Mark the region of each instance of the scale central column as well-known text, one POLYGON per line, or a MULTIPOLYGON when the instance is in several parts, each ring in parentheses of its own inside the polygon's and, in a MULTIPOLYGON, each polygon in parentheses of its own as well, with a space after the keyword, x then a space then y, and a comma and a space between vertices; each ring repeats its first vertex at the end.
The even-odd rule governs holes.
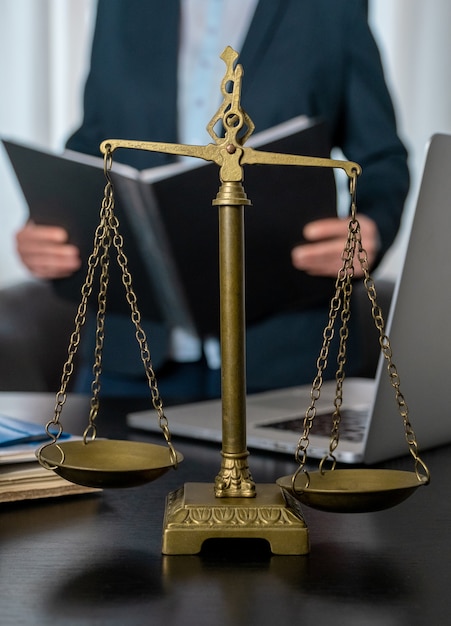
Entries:
POLYGON ((162 554, 199 554, 205 539, 267 539, 274 554, 296 555, 309 553, 308 531, 299 506, 288 507, 277 484, 261 484, 256 488, 249 469, 246 436, 245 284, 244 241, 244 206, 251 204, 240 181, 222 181, 217 197, 213 202, 219 210, 219 251, 222 383, 222 458, 221 467, 214 484, 188 483, 168 495, 163 528, 162 554))
POLYGON ((245 332, 244 221, 244 206, 252 204, 247 198, 241 182, 223 182, 213 205, 219 206, 219 263, 220 285, 220 310, 222 381, 222 461, 220 471, 215 481, 215 497, 254 497, 256 492, 247 461, 248 453, 246 445, 246 377, 245 332))

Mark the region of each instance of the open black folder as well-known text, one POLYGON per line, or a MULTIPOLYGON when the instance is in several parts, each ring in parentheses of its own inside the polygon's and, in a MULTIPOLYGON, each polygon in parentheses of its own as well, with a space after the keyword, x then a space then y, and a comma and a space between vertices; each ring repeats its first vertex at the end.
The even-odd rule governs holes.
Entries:
MULTIPOLYGON (((218 208, 211 205, 219 189, 219 170, 217 166, 197 159, 188 159, 165 166, 139 171, 115 161, 112 170, 117 214, 140 311, 147 319, 193 328, 201 336, 219 333, 219 314, 218 208)), ((245 208, 246 300, 246 323, 252 323, 278 311, 307 308, 328 301, 333 292, 334 279, 309 276, 292 267, 290 253, 292 247, 301 242, 303 226, 311 220, 336 215, 336 193, 333 170, 328 168, 254 165, 245 168, 244 188, 253 205, 245 208)), ((79 246, 84 262, 91 252, 104 190, 103 159, 72 152, 55 155, 10 141, 2 140, 7 152, 29 208, 31 219, 40 224, 60 224, 68 230, 70 240, 79 246)), ((252 136, 247 145, 267 151, 325 157, 329 157, 330 145, 324 124, 302 116, 252 136)), ((129 312, 114 253, 110 261, 111 273, 108 294, 108 309, 117 312, 129 312)), ((79 302, 86 266, 70 278, 54 281, 57 292, 64 297, 79 302)), ((113 157, 120 158, 118 150, 113 157)))

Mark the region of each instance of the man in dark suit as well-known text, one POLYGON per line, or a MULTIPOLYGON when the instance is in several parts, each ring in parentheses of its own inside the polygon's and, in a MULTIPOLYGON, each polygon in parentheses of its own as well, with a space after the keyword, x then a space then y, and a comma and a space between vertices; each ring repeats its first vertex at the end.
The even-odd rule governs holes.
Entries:
MULTIPOLYGON (((332 146, 340 148, 347 159, 358 162, 364 170, 358 186, 358 208, 364 244, 373 267, 381 260, 397 233, 409 182, 406 151, 397 135, 395 119, 378 52, 367 23, 366 4, 363 0, 266 0, 243 2, 210 0, 204 3, 205 10, 213 4, 227 6, 230 36, 236 31, 230 9, 235 10, 237 26, 242 10, 247 16, 238 50, 245 73, 242 89, 242 104, 260 131, 301 114, 326 120, 332 146)), ((181 141, 180 80, 181 49, 187 12, 195 10, 196 1, 183 1, 100 0, 92 50, 91 66, 85 89, 83 126, 66 143, 70 149, 98 155, 100 141, 110 137, 173 142, 181 141)), ((329 304, 325 302, 308 311, 285 311, 247 327, 247 380, 249 391, 300 384, 312 380, 329 304)), ((171 330, 151 324, 149 334, 152 356, 162 390, 170 398, 205 397, 219 394, 219 372, 195 349, 192 358, 174 358, 169 351, 171 330)), ((17 234, 18 249, 25 264, 39 277, 54 278, 70 274, 79 267, 78 251, 66 243, 66 233, 59 229, 28 224, 17 234)), ((341 264, 341 255, 347 231, 347 221, 336 218, 309 223, 303 234, 308 243, 292 249, 292 264, 298 269, 319 276, 335 276, 341 264)), ((116 341, 105 342, 103 390, 114 393, 133 394, 146 387, 138 355, 128 355, 129 334, 125 340, 122 320, 112 315, 108 322, 116 341)), ((141 169, 166 163, 171 156, 128 150, 119 151, 116 158, 141 169)), ((348 373, 356 373, 351 350, 348 373)), ((189 53, 195 58, 196 46, 189 53)), ((92 344, 86 354, 92 356, 92 344)))

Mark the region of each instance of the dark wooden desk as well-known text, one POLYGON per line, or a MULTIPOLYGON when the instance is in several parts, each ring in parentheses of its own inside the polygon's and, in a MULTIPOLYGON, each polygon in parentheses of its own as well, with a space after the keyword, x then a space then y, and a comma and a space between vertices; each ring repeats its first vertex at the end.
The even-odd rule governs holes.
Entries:
MULTIPOLYGON (((304 509, 311 540, 311 553, 304 557, 272 556, 261 543, 222 542, 198 556, 162 556, 160 552, 163 513, 166 494, 186 482, 212 482, 219 468, 219 448, 178 440, 176 447, 186 456, 179 468, 147 486, 73 498, 0 505, 0 618, 2 625, 57 626, 87 624, 130 625, 218 625, 313 624, 419 626, 448 623, 451 612, 451 548, 448 541, 451 524, 451 499, 448 494, 451 477, 451 447, 441 448, 422 455, 431 469, 432 482, 396 508, 372 514, 346 515, 324 513, 304 509)), ((294 470, 294 460, 282 456, 251 453, 250 465, 257 484, 270 482, 294 470)), ((99 419, 99 433, 104 436, 146 439, 145 435, 126 431, 123 419, 129 404, 104 401, 99 419)), ((16 402, 12 394, 0 394, 0 412, 7 406, 17 406, 20 416, 28 404, 38 422, 47 418, 42 413, 44 405, 53 406, 53 398, 38 398, 32 393, 16 402)), ((64 427, 75 432, 86 424, 86 415, 63 413, 64 427)), ((409 457, 385 465, 400 468, 411 468, 409 457)))

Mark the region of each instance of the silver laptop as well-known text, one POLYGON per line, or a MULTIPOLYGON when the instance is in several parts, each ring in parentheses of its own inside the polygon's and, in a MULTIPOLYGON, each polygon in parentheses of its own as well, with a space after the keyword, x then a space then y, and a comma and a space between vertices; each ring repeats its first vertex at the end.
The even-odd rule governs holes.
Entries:
MULTIPOLYGON (((451 264, 449 253, 451 226, 451 135, 437 134, 432 137, 428 146, 424 171, 403 266, 396 285, 386 325, 393 352, 393 359, 400 377, 400 389, 408 405, 410 420, 416 435, 420 451, 451 442, 451 409, 448 390, 451 366, 451 264)), ((349 378, 344 383, 340 443, 334 455, 340 462, 372 464, 408 453, 403 424, 388 375, 386 361, 381 354, 375 380, 349 378)), ((247 399, 247 447, 293 454, 302 433, 304 416, 310 401, 310 385, 249 395, 247 399)), ((214 400, 166 408, 166 412, 172 435, 221 442, 221 400, 214 400)), ((335 390, 335 381, 327 381, 323 385, 308 449, 308 457, 321 458, 329 448, 332 409, 335 390)), ((127 418, 129 427, 150 431, 159 431, 156 414, 152 410, 129 414, 127 418)))

